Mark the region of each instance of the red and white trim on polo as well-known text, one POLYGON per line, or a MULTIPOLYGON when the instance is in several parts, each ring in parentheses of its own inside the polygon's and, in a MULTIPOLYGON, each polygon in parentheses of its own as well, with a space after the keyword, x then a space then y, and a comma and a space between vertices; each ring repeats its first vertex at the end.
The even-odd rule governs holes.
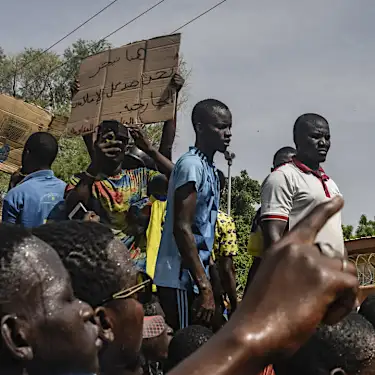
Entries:
MULTIPOLYGON (((295 158, 290 162, 274 170, 265 180, 262 185, 261 192, 261 220, 272 220, 289 221, 289 228, 291 229, 315 207, 337 195, 341 195, 337 186, 331 178, 330 179, 321 167, 317 172, 313 170, 295 158)), ((339 213, 332 217, 322 229, 318 235, 321 239, 321 241, 330 243, 341 251, 344 251, 344 246, 341 225, 341 214, 339 213)))
POLYGON ((330 179, 321 166, 318 171, 315 171, 310 168, 298 160, 294 156, 292 159, 293 164, 297 166, 299 169, 305 173, 311 173, 321 181, 325 194, 329 199, 330 197, 330 193, 327 186, 326 182, 330 179))

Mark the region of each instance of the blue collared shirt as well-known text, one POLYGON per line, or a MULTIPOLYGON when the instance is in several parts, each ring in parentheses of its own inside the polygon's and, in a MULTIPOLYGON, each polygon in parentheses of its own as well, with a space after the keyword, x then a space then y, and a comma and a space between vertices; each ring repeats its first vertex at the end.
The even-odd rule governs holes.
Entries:
POLYGON ((27 228, 39 226, 46 222, 55 208, 64 198, 64 192, 66 184, 62 181, 54 176, 53 170, 43 170, 32 173, 25 178, 20 184, 9 191, 4 200, 3 204, 2 221, 8 223, 17 224, 27 228))
POLYGON ((182 268, 181 256, 175 241, 173 233, 174 209, 174 195, 176 190, 190 182, 194 183, 197 195, 195 221, 192 228, 200 259, 208 275, 209 259, 212 251, 215 231, 215 226, 219 204, 219 183, 217 171, 214 165, 207 160, 206 156, 195 147, 191 147, 189 151, 180 158, 175 165, 169 182, 167 210, 166 217, 155 272, 154 281, 157 286, 168 287, 177 289, 188 290, 193 286, 192 279, 187 269, 182 268))

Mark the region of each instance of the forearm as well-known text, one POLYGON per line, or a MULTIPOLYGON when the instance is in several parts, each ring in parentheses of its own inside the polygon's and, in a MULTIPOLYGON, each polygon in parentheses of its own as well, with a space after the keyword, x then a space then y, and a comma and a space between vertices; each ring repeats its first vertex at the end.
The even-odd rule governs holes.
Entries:
POLYGON ((164 174, 169 178, 170 175, 173 169, 174 165, 168 158, 163 155, 157 150, 153 147, 148 153, 147 151, 148 154, 155 162, 160 171, 164 174))
POLYGON ((264 248, 265 250, 269 248, 269 247, 280 240, 284 234, 287 223, 283 221, 269 220, 263 220, 261 223, 262 233, 263 231, 264 244, 264 248))
MULTIPOLYGON (((170 372, 170 375, 198 375, 205 373, 219 375, 258 375, 264 368, 268 364, 266 359, 267 349, 262 343, 262 336, 256 331, 245 326, 249 323, 237 324, 232 324, 230 320, 222 329, 197 351, 170 372)), ((250 318, 241 320, 244 322, 248 322, 250 318)))
POLYGON ((75 208, 77 204, 81 202, 87 207, 92 193, 92 187, 95 180, 94 178, 87 176, 82 179, 74 189, 69 192, 66 198, 66 207, 68 212, 70 212, 75 208))
POLYGON ((185 224, 179 224, 177 223, 174 228, 174 236, 176 240, 176 243, 182 258, 184 264, 190 272, 190 273, 199 289, 200 290, 211 289, 211 285, 208 279, 203 266, 199 257, 199 254, 195 243, 195 239, 190 227, 185 224))
POLYGON ((162 135, 160 144, 159 151, 163 156, 170 160, 172 160, 172 149, 175 138, 176 132, 176 120, 174 119, 170 119, 172 120, 168 120, 164 123, 162 135))
POLYGON ((236 279, 236 274, 232 257, 222 257, 219 261, 221 280, 222 278, 222 286, 230 301, 231 305, 232 311, 236 309, 237 305, 236 279))

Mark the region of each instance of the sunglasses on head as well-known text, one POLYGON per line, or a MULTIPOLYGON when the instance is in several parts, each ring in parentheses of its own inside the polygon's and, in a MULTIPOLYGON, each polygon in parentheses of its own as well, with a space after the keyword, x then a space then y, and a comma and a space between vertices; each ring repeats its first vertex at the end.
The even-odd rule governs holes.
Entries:
POLYGON ((127 288, 115 293, 108 298, 102 301, 99 305, 103 305, 109 302, 121 299, 126 299, 135 297, 141 304, 145 304, 150 302, 152 298, 152 288, 153 282, 150 276, 143 272, 137 272, 136 284, 134 286, 127 288))

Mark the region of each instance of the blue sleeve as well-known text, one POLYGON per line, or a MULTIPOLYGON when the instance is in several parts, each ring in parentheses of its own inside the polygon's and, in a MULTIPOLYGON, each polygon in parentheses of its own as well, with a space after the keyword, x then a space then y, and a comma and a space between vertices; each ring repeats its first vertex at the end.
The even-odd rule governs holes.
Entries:
POLYGON ((15 193, 11 192, 9 193, 8 193, 4 200, 3 204, 2 215, 2 222, 14 224, 18 223, 17 222, 17 220, 20 214, 20 210, 19 207, 22 206, 22 201, 18 201, 23 198, 18 196, 18 194, 13 194, 15 193))
POLYGON ((174 185, 176 190, 181 187, 190 182, 194 182, 196 191, 199 190, 202 183, 203 175, 203 166, 201 161, 199 158, 191 157, 187 157, 189 158, 184 158, 180 160, 176 165, 173 177, 174 177, 174 185))

